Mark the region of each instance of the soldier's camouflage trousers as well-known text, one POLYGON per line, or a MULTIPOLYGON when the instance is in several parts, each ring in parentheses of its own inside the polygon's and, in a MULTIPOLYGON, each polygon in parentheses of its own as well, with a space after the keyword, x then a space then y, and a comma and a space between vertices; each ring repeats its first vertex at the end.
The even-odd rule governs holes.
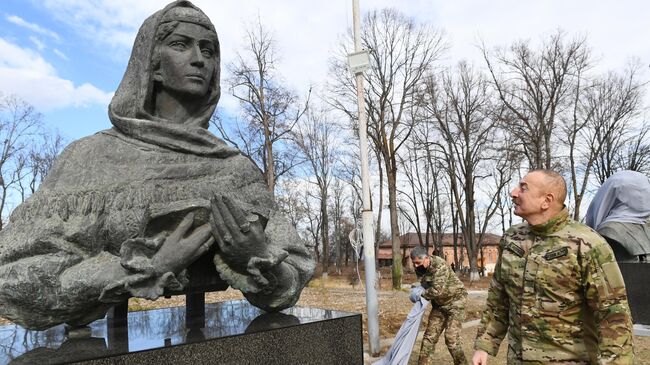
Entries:
POLYGON ((455 365, 465 365, 468 363, 462 347, 461 334, 462 324, 465 318, 465 299, 454 302, 450 307, 433 307, 429 316, 422 342, 418 363, 420 365, 441 364, 440 360, 436 362, 434 356, 435 346, 442 332, 445 331, 445 343, 453 359, 455 365))

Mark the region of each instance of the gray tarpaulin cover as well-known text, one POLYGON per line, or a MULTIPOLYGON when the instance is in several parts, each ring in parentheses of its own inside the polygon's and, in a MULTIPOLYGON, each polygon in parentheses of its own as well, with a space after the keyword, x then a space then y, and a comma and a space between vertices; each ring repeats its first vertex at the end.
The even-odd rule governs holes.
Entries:
MULTIPOLYGON (((418 334, 419 327, 424 313, 429 303, 429 301, 421 297, 414 304, 405 321, 399 330, 391 347, 384 357, 372 364, 375 365, 406 365, 408 361, 416 339, 418 334)), ((412 289, 421 291, 425 290, 421 286, 412 289)))
POLYGON ((650 182, 647 176, 638 172, 625 170, 617 172, 608 178, 599 189, 588 209, 585 220, 587 225, 598 231, 603 224, 609 222, 616 222, 642 224, 646 223, 650 213, 650 182))

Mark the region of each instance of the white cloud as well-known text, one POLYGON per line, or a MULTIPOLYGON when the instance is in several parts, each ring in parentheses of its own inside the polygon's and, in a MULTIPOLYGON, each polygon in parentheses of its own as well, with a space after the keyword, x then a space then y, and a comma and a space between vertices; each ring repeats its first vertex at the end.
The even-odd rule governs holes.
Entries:
POLYGON ((41 51, 46 48, 45 44, 42 41, 36 37, 32 36, 29 37, 29 38, 32 43, 34 43, 34 44, 39 51, 41 51))
MULTIPOLYGON (((641 58, 645 63, 650 57, 650 50, 639 37, 646 33, 646 15, 650 10, 650 2, 639 0, 622 0, 613 5, 607 2, 601 3, 585 0, 542 0, 522 2, 518 0, 469 1, 391 0, 361 0, 362 13, 375 9, 393 7, 416 19, 443 29, 451 41, 452 47, 447 54, 447 62, 467 59, 479 65, 484 65, 476 46, 482 38, 488 47, 510 45, 515 39, 528 39, 538 41, 560 27, 572 35, 585 34, 602 68, 622 69, 630 56, 641 58)), ((281 0, 268 1, 256 0, 194 0, 195 4, 208 14, 218 31, 222 47, 222 68, 233 59, 236 50, 242 48, 245 26, 260 16, 263 24, 274 33, 280 58, 279 69, 289 86, 304 95, 311 84, 323 83, 327 76, 329 58, 338 41, 338 37, 352 26, 352 2, 348 0, 316 1, 281 0)), ((145 18, 167 5, 168 0, 154 0, 143 2, 128 0, 94 1, 75 0, 41 0, 37 5, 45 8, 54 18, 66 24, 112 57, 123 64, 127 59, 137 30, 145 18)))
MULTIPOLYGON (((351 24, 351 2, 342 0, 309 2, 285 0, 267 1, 215 1, 197 0, 192 2, 199 7, 211 18, 219 34, 222 50, 222 71, 234 57, 236 51, 242 47, 245 26, 260 16, 264 25, 274 33, 280 60, 278 67, 288 86, 303 96, 311 85, 321 82, 326 76, 329 53, 336 43, 338 34, 345 32, 347 26, 351 24)), ((160 0, 144 2, 134 2, 130 0, 120 0, 93 2, 74 0, 45 0, 40 2, 54 17, 72 27, 77 34, 94 41, 97 46, 109 50, 102 52, 124 63, 128 56, 138 29, 144 20, 156 11, 162 9, 170 1, 160 0)), ((229 97, 227 88, 222 84, 222 98, 220 106, 228 110, 236 110, 237 102, 229 97)))
POLYGON ((8 21, 20 26, 31 30, 37 33, 48 36, 58 41, 60 38, 57 33, 42 27, 37 24, 28 22, 18 16, 14 15, 7 15, 6 18, 8 21))
POLYGON ((29 49, 25 49, 0 38, 0 85, 2 85, 2 92, 6 94, 15 94, 43 111, 74 106, 74 107, 85 106, 94 104, 107 105, 110 101, 112 94, 103 91, 88 83, 77 86, 71 81, 59 77, 52 65, 47 62, 37 53, 29 49))
MULTIPOLYGON (((471 1, 389 0, 362 0, 361 12, 387 7, 394 7, 408 15, 444 29, 453 43, 448 55, 449 60, 469 59, 481 65, 482 61, 476 47, 480 37, 490 46, 507 45, 516 39, 527 38, 536 41, 560 27, 573 34, 586 34, 596 56, 600 57, 608 68, 624 66, 624 60, 630 56, 650 59, 650 51, 638 37, 645 33, 646 15, 650 9, 650 2, 639 0, 621 0, 614 6, 609 3, 595 3, 589 0, 543 0, 522 2, 517 0, 471 1)), ((233 58, 234 53, 242 44, 245 25, 260 16, 264 25, 275 34, 281 58, 280 68, 289 85, 305 92, 312 83, 322 82, 327 75, 327 61, 341 34, 352 26, 352 6, 350 0, 316 1, 278 0, 271 1, 251 0, 194 0, 195 4, 204 10, 213 21, 221 38, 224 65, 233 58)), ((56 18, 71 26, 80 34, 104 46, 111 47, 113 56, 122 60, 127 58, 138 28, 149 15, 167 5, 168 0, 154 0, 143 2, 134 2, 130 0, 94 1, 72 0, 44 0, 39 2, 56 18)))
POLYGON ((135 2, 131 0, 96 1, 74 0, 38 0, 38 6, 45 7, 55 19, 68 25, 78 34, 92 40, 101 47, 110 46, 112 51, 120 51, 114 57, 123 57, 125 52, 127 57, 137 31, 145 18, 166 5, 169 1, 141 1, 135 2))
POLYGON ((58 49, 54 49, 53 51, 56 55, 62 59, 68 61, 66 60, 70 60, 69 59, 66 54, 65 54, 61 51, 58 49))
MULTIPOLYGON (((22 48, 5 40, 0 37, 0 66, 4 69, 19 69, 30 70, 33 72, 38 74, 51 75, 55 74, 55 69, 48 63, 37 53, 29 49, 22 48)), ((11 85, 3 82, 2 85, 6 86, 11 85)))

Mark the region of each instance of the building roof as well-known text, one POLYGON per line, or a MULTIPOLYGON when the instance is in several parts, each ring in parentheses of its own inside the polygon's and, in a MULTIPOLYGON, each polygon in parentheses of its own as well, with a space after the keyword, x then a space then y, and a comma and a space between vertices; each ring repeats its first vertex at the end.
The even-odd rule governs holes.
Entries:
MULTIPOLYGON (((402 249, 408 248, 412 248, 420 244, 417 233, 413 232, 409 232, 400 236, 401 246, 402 249)), ((500 240, 500 236, 486 232, 483 236, 482 245, 485 246, 497 246, 500 240)), ((444 233, 442 236, 442 240, 443 246, 453 246, 453 234, 449 233, 444 233)), ((391 240, 386 240, 379 243, 379 248, 388 248, 392 247, 391 240)), ((462 243, 463 241, 462 234, 457 234, 457 242, 462 243)), ((431 245, 433 242, 433 234, 429 234, 429 241, 431 245)), ((423 243, 425 240, 423 236, 423 243)))

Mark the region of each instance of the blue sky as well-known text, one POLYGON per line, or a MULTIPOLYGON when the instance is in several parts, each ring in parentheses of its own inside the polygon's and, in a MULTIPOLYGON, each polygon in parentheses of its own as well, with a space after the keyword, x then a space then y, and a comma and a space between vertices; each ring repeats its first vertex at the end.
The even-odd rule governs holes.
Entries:
MULTIPOLYGON (((106 110, 112 94, 119 83, 127 63, 133 39, 139 26, 146 17, 165 5, 168 1, 94 0, 0 0, 0 92, 17 94, 42 112, 47 125, 58 130, 70 141, 110 127, 106 110)), ((650 49, 648 45, 650 2, 639 0, 604 1, 516 0, 467 0, 463 1, 423 0, 361 0, 362 11, 389 6, 398 8, 409 15, 444 29, 452 45, 445 62, 453 63, 463 58, 481 64, 475 45, 481 39, 489 46, 507 45, 515 39, 522 38, 536 41, 560 27, 572 34, 586 34, 601 69, 622 69, 629 58, 637 58, 645 65, 650 65, 650 49)), ((259 16, 264 24, 274 32, 281 58, 279 68, 287 84, 300 94, 310 86, 322 84, 327 76, 327 59, 342 33, 351 25, 351 0, 306 1, 292 0, 222 0, 218 1, 198 0, 194 3, 202 8, 214 22, 221 39, 223 59, 222 66, 230 60, 241 46, 244 26, 259 16)), ((221 104, 222 108, 234 110, 236 103, 225 92, 221 104)))

